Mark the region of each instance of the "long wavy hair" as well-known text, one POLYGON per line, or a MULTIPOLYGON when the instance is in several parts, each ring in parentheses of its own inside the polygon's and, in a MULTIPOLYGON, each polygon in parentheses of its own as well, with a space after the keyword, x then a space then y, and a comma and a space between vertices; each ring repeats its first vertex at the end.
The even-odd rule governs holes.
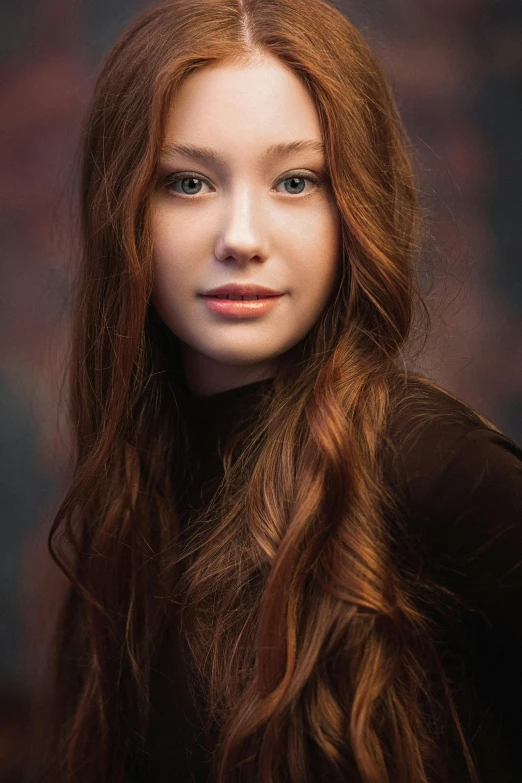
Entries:
MULTIPOLYGON (((471 780, 478 780, 473 760, 436 647, 426 600, 445 593, 398 562, 393 552, 408 547, 408 532, 400 526, 400 502, 385 474, 383 458, 391 414, 415 401, 419 422, 428 421, 433 392, 453 397, 428 379, 407 370, 403 354, 417 309, 430 319, 414 273, 423 216, 412 177, 409 146, 392 91, 367 42, 342 13, 324 0, 171 0, 138 15, 108 52, 97 81, 82 139, 81 200, 82 257, 75 286, 69 371, 70 415, 75 438, 71 482, 49 532, 49 549, 70 585, 56 632, 54 678, 40 778, 59 783, 124 783, 151 719, 150 676, 174 604, 179 608, 196 683, 205 691, 211 721, 220 728, 214 767, 218 783, 344 781, 367 783, 430 783, 449 779, 442 727, 450 720, 471 780), (181 537, 175 466, 186 460, 188 437, 180 390, 182 371, 178 339, 167 330, 151 303, 153 275, 150 204, 168 112, 181 83, 189 74, 216 63, 242 63, 258 53, 277 57, 297 74, 315 101, 325 142, 328 173, 342 221, 342 266, 339 285, 310 333, 282 357, 273 383, 259 399, 254 416, 226 443, 221 484, 181 537)), ((460 401, 463 417, 492 424, 460 401)))

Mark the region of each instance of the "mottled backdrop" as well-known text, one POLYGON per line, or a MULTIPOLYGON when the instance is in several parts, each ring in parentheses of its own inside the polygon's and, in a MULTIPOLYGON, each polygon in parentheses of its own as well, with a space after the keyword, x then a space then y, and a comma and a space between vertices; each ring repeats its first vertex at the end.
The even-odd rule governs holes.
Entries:
MULTIPOLYGON (((23 727, 27 689, 35 687, 42 675, 44 630, 52 623, 47 596, 58 578, 45 555, 45 537, 67 477, 68 434, 65 403, 60 385, 68 332, 68 293, 75 262, 74 236, 75 175, 74 162, 78 130, 101 58, 124 24, 147 3, 134 0, 5 0, 0 9, 0 249, 0 702, 0 783, 17 780, 24 750, 23 727)), ((426 245, 419 273, 433 319, 433 333, 419 368, 479 409, 512 438, 522 444, 522 152, 522 2, 518 0, 367 0, 339 6, 370 40, 389 74, 411 139, 422 201, 427 211, 426 245)))

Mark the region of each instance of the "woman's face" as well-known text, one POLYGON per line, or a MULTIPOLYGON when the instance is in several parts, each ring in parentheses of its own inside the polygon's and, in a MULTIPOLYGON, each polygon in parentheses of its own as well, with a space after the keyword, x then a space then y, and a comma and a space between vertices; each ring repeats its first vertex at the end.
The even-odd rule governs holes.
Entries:
POLYGON ((274 58, 261 58, 253 64, 212 66, 188 76, 176 94, 168 122, 156 189, 152 199, 154 283, 152 301, 166 325, 179 338, 187 386, 197 395, 208 395, 274 376, 278 358, 308 333, 320 315, 339 278, 341 245, 340 217, 329 183, 323 179, 325 160, 319 119, 311 96, 292 71, 274 58), (201 294, 228 283, 260 285, 282 293, 269 308, 247 318, 243 313, 215 312, 201 294), (271 147, 306 141, 308 145, 286 150, 271 151, 271 147), (179 149, 187 145, 204 149, 208 154, 179 149))

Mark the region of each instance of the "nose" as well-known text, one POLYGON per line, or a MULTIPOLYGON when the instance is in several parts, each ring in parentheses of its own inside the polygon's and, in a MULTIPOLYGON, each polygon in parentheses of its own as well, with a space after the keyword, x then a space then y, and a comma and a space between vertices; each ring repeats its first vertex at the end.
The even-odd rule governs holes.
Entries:
POLYGON ((214 252, 217 259, 223 261, 232 259, 243 263, 250 260, 261 261, 267 257, 267 250, 264 239, 266 227, 263 222, 259 201, 251 189, 245 188, 231 195, 224 206, 224 212, 222 224, 216 240, 214 252))

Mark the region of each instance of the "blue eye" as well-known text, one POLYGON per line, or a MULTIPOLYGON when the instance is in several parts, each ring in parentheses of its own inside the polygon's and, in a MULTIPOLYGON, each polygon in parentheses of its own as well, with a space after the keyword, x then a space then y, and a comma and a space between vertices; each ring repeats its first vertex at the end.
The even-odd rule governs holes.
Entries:
MULTIPOLYGON (((298 187, 297 194, 302 192, 304 188, 306 180, 313 181, 308 177, 296 176, 291 177, 280 181, 283 183, 287 183, 288 182, 292 183, 292 187, 298 187)), ((295 194, 297 191, 290 191, 291 194, 295 194)))
MULTIPOLYGON (((172 195, 184 198, 196 197, 201 195, 201 189, 204 184, 211 187, 209 182, 199 175, 189 172, 172 176, 165 180, 164 186, 172 195), (181 190, 175 188, 179 183, 181 190)), ((290 190, 285 186, 285 193, 288 195, 301 195, 304 190, 306 181, 311 182, 313 186, 305 195, 310 195, 319 187, 322 181, 320 177, 305 173, 296 173, 291 176, 287 176, 281 179, 277 183, 277 187, 281 184, 290 183, 290 190)))
POLYGON ((205 183, 200 177, 187 176, 185 177, 179 177, 168 182, 166 186, 170 187, 180 183, 182 190, 182 194, 188 196, 199 195, 201 189, 201 185, 205 183), (189 183, 187 187, 182 183, 189 183))

